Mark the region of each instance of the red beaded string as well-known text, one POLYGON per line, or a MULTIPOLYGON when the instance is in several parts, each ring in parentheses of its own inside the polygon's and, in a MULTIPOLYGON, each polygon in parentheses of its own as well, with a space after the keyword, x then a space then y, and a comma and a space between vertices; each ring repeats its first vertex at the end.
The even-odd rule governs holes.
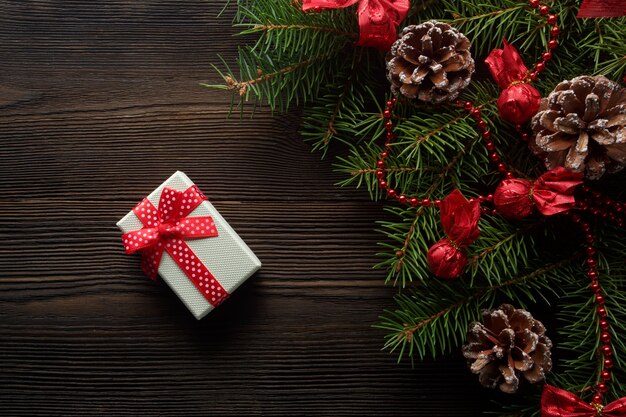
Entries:
POLYGON ((509 170, 498 153, 492 140, 492 136, 487 124, 483 119, 480 107, 475 107, 471 101, 463 103, 459 100, 455 104, 464 106, 462 107, 469 112, 471 117, 475 119, 476 125, 484 142, 484 145, 488 152, 490 161, 495 165, 498 171, 508 179, 513 178, 514 174, 509 170))
POLYGON ((599 217, 623 228, 626 223, 626 203, 619 202, 598 191, 593 191, 589 186, 585 184, 581 188, 583 194, 576 201, 578 208, 589 212, 595 217, 599 217))
MULTIPOLYGON (((557 24, 558 18, 558 14, 550 14, 550 9, 548 5, 541 5, 539 1, 530 0, 529 3, 532 8, 539 8, 540 15, 547 16, 546 19, 547 24, 551 26, 550 33, 551 38, 547 45, 548 50, 542 54, 541 59, 534 65, 533 70, 529 70, 527 77, 525 79, 526 82, 531 82, 536 80, 539 73, 543 72, 548 62, 552 60, 552 50, 556 49, 559 44, 557 39, 560 33, 560 28, 557 24)), ((520 135, 522 141, 526 143, 529 139, 528 133, 523 132, 523 126, 520 124, 516 124, 515 128, 520 135)))
POLYGON ((546 63, 552 59, 552 55, 551 51, 555 49, 558 45, 558 40, 556 39, 560 33, 560 28, 557 26, 558 14, 550 14, 550 9, 548 5, 540 5, 539 0, 530 0, 529 3, 532 8, 539 8, 540 15, 547 16, 546 21, 548 25, 552 26, 550 32, 551 40, 547 43, 548 50, 542 54, 541 60, 536 63, 534 67, 534 70, 529 72, 529 77, 532 81, 536 80, 538 73, 544 72, 546 63))
POLYGON ((590 223, 582 219, 580 215, 575 213, 571 215, 572 220, 579 225, 585 240, 586 264, 586 273, 590 281, 589 289, 594 293, 594 300, 596 307, 596 314, 598 322, 600 345, 597 353, 603 358, 600 366, 599 381, 594 388, 595 392, 591 403, 601 405, 603 401, 603 394, 608 391, 608 385, 612 378, 613 359, 612 361, 613 350, 611 344, 610 324, 607 311, 604 305, 605 300, 599 280, 597 252, 594 246, 594 237, 590 223))
POLYGON ((378 180, 378 185, 381 190, 386 190, 387 197, 391 199, 397 199, 398 203, 403 205, 407 203, 414 207, 420 206, 429 207, 432 205, 439 208, 440 200, 431 200, 427 198, 409 197, 403 194, 399 193, 393 188, 389 187, 386 178, 386 161, 389 156, 391 149, 391 145, 396 136, 393 131, 394 125, 392 120, 393 112, 397 99, 393 98, 386 102, 386 107, 382 114, 385 121, 386 139, 383 150, 376 165, 375 175, 378 180))

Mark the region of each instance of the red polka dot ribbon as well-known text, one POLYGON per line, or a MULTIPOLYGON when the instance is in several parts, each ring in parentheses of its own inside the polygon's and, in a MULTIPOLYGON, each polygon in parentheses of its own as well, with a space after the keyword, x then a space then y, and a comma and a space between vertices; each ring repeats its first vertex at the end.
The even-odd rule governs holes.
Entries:
POLYGON ((126 253, 131 254, 138 251, 142 254, 142 268, 144 273, 152 279, 156 279, 163 252, 166 251, 180 268, 212 306, 217 306, 227 298, 229 294, 185 242, 186 239, 208 238, 218 236, 217 230, 213 220, 210 216, 201 216, 187 217, 202 201, 207 199, 195 185, 184 191, 180 191, 167 187, 163 188, 157 208, 146 198, 132 210, 145 227, 123 234, 122 238, 126 253))

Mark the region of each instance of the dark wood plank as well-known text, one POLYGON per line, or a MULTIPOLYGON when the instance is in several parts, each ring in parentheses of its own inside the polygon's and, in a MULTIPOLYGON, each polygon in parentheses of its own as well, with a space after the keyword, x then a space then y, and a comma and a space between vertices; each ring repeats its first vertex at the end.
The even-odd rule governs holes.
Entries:
MULTIPOLYGON (((266 202, 248 204, 216 201, 215 205, 229 222, 250 245, 264 265, 260 280, 254 280, 254 287, 261 294, 300 294, 307 293, 311 296, 350 296, 357 290, 360 297, 389 298, 394 290, 384 291, 381 279, 382 272, 369 268, 375 256, 375 243, 379 236, 373 231, 375 218, 380 215, 380 206, 352 202, 316 203, 311 204, 266 202)), ((103 201, 97 203, 98 211, 93 211, 94 203, 89 201, 46 200, 27 203, 16 201, 0 202, 0 237, 14 244, 0 248, 0 269, 9 300, 15 300, 18 296, 26 299, 43 293, 50 297, 65 296, 90 291, 106 292, 131 291, 149 288, 140 273, 138 257, 127 257, 121 250, 120 232, 113 224, 131 208, 132 204, 103 201), (24 205, 23 210, 15 211, 16 205, 24 205), (41 275, 46 275, 47 280, 42 282, 41 275)))
POLYGON ((416 364, 395 364, 395 356, 380 351, 383 333, 371 327, 385 308, 392 308, 394 289, 383 285, 384 272, 372 269, 380 236, 372 230, 383 215, 381 205, 369 202, 367 194, 333 186, 342 176, 298 137, 298 111, 276 117, 263 109, 253 117, 226 119, 229 99, 223 92, 203 89, 198 83, 218 81, 210 67, 220 53, 232 62, 239 39, 231 37, 232 4, 221 18, 216 17, 224 4, 200 0, 138 1, 33 0, 0 2, 0 353, 0 413, 4 415, 345 415, 473 416, 484 406, 485 396, 459 356, 416 364), (138 257, 124 256, 115 222, 151 190, 177 169, 187 172, 263 261, 263 269, 248 281, 226 303, 202 321, 195 321, 167 287, 141 276, 138 257))

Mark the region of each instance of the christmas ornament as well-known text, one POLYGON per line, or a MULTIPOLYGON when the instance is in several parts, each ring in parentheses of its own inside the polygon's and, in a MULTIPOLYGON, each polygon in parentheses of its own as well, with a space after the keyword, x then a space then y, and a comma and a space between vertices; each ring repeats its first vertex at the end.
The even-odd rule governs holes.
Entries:
POLYGON ((463 272, 467 263, 467 256, 464 249, 475 241, 480 235, 478 224, 480 216, 479 200, 467 200, 458 190, 454 190, 449 196, 442 200, 440 206, 442 226, 447 236, 439 241, 428 250, 427 259, 431 272, 439 278, 446 279, 458 278, 463 272))
POLYGON ((541 401, 541 417, 626 417, 626 397, 617 400, 605 406, 598 403, 587 403, 579 397, 572 393, 556 387, 546 384, 543 389, 541 401))
POLYGON ((183 172, 176 172, 116 224, 124 233, 122 238, 127 255, 139 251, 142 256, 142 269, 152 280, 156 279, 157 272, 187 306, 198 320, 224 301, 235 289, 260 268, 261 262, 222 217, 192 181, 183 172))
POLYGON ((626 16, 626 0, 584 0, 580 7, 579 11, 576 17, 579 18, 602 18, 626 16))
POLYGON ((454 100, 459 94, 470 82, 475 66, 470 51, 470 40, 456 29, 445 23, 430 21, 418 25, 407 26, 403 29, 400 37, 392 46, 387 58, 387 77, 391 84, 391 90, 396 95, 400 94, 408 98, 435 104, 454 100))
POLYGON ((304 0, 302 6, 303 11, 340 8, 345 8, 359 2, 357 13, 359 19, 360 33, 357 45, 374 47, 383 51, 387 51, 396 38, 397 27, 406 16, 409 8, 409 0, 304 0))
POLYGON ((491 388, 499 387, 504 393, 514 393, 518 390, 520 375, 530 383, 536 383, 542 381, 552 366, 551 353, 552 342, 545 334, 545 328, 541 322, 533 318, 529 312, 522 309, 516 309, 508 304, 504 304, 494 311, 483 310, 483 323, 476 322, 471 324, 468 333, 468 342, 462 349, 464 357, 469 361, 471 371, 479 376, 479 381, 483 386, 491 388))
POLYGON ((539 93, 530 83, 531 81, 528 70, 523 61, 516 48, 508 43, 505 38, 503 49, 494 49, 485 60, 491 74, 496 81, 499 87, 503 90, 499 97, 497 104, 499 112, 501 118, 512 123, 522 123, 526 122, 532 118, 539 108, 541 97, 539 93))
POLYGON ((546 153, 545 162, 548 169, 563 166, 577 172, 584 172, 588 179, 598 179, 606 172, 616 172, 626 167, 626 89, 602 76, 581 76, 559 83, 549 97, 542 99, 539 112, 532 118, 532 128, 535 134, 531 142, 531 149, 539 155, 546 153))
POLYGON ((514 220, 520 220, 531 214, 535 206, 543 216, 549 216, 566 211, 574 207, 576 202, 573 193, 577 186, 581 184, 582 174, 573 172, 561 166, 545 173, 535 181, 524 180, 515 178, 503 180, 495 191, 493 201, 496 209, 503 217, 514 220))

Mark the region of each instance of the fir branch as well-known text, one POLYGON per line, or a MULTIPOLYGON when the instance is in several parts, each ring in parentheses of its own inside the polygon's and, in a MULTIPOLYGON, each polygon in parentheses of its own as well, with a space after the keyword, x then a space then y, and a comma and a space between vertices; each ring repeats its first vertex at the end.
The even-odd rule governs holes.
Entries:
POLYGON ((454 20, 450 21, 454 25, 461 25, 477 20, 489 19, 493 18, 502 14, 508 13, 526 8, 526 5, 520 3, 519 5, 503 9, 498 9, 488 12, 484 12, 480 14, 469 16, 465 16, 461 15, 456 12, 452 12, 452 16, 454 20))
MULTIPOLYGON (((385 173, 404 172, 409 172, 428 171, 440 173, 443 170, 439 168, 429 167, 418 168, 410 167, 395 167, 393 168, 386 168, 382 169, 385 173)), ((367 174, 372 174, 379 170, 377 168, 365 168, 350 172, 351 176, 357 176, 367 174)))
MULTIPOLYGON (((226 88, 229 90, 234 90, 241 96, 247 95, 251 86, 272 80, 277 77, 294 71, 303 67, 313 65, 316 61, 328 58, 328 54, 323 54, 311 59, 307 59, 297 63, 291 64, 273 71, 268 74, 264 74, 262 70, 257 69, 258 77, 242 81, 239 81, 228 75, 223 76, 226 88)), ((216 87, 211 85, 201 84, 206 87, 216 87)))
POLYGON ((275 30, 304 30, 331 33, 338 36, 344 36, 354 40, 358 39, 358 34, 354 32, 347 32, 333 27, 323 26, 318 26, 303 24, 277 24, 267 23, 263 24, 257 23, 251 23, 249 24, 241 24, 237 26, 249 27, 249 29, 240 33, 242 35, 259 32, 265 32, 275 30))
POLYGON ((565 278, 556 272, 573 262, 579 255, 579 253, 550 264, 541 266, 530 272, 510 279, 497 285, 482 287, 471 290, 457 282, 449 284, 434 281, 427 287, 413 290, 410 295, 400 295, 395 298, 399 308, 394 311, 386 310, 381 319, 381 323, 375 326, 388 331, 384 348, 392 352, 399 350, 399 361, 405 353, 412 358, 415 354, 421 361, 426 355, 434 357, 449 352, 460 345, 464 340, 468 324, 479 319, 481 308, 490 308, 501 301, 496 295, 501 294, 510 299, 511 290, 524 295, 528 294, 529 286, 552 292, 561 294, 558 285, 565 278))
POLYGON ((471 278, 471 286, 484 281, 490 285, 499 285, 507 277, 518 274, 521 268, 527 267, 526 259, 538 256, 536 245, 531 232, 540 226, 546 226, 543 218, 531 220, 517 228, 504 219, 497 217, 492 217, 488 219, 481 219, 480 224, 481 236, 470 248, 473 253, 469 256, 467 270, 471 278))
POLYGON ((376 75, 382 73, 382 66, 371 65, 371 55, 378 52, 360 48, 352 51, 352 55, 345 58, 346 63, 339 74, 333 74, 334 82, 325 86, 316 103, 305 110, 302 126, 302 135, 307 142, 311 142, 314 149, 322 149, 324 154, 332 141, 338 141, 350 147, 359 142, 366 141, 378 137, 380 128, 375 118, 375 113, 370 112, 368 107, 376 108, 379 98, 370 86, 375 84, 376 75), (371 71, 363 71, 364 67, 369 67, 371 71))
POLYGON ((345 102, 346 98, 352 87, 357 73, 357 67, 361 60, 362 54, 353 54, 352 61, 349 71, 348 76, 344 83, 343 89, 337 98, 336 103, 326 124, 327 128, 322 141, 322 146, 327 146, 333 136, 337 134, 337 130, 335 128, 335 123, 345 102))
POLYGON ((202 85, 206 87, 230 90, 235 97, 239 96, 239 104, 252 99, 255 104, 267 103, 272 110, 286 111, 292 103, 299 104, 316 99, 321 88, 329 83, 335 74, 341 74, 345 69, 343 61, 333 59, 354 41, 356 32, 356 18, 342 11, 333 11, 322 13, 304 13, 301 9, 281 0, 267 0, 261 1, 239 0, 235 26, 243 28, 240 34, 245 35, 257 33, 261 35, 253 45, 240 47, 237 62, 239 73, 238 77, 225 65, 225 70, 216 69, 224 81, 223 85, 202 85), (347 28, 354 28, 353 33, 347 28))

